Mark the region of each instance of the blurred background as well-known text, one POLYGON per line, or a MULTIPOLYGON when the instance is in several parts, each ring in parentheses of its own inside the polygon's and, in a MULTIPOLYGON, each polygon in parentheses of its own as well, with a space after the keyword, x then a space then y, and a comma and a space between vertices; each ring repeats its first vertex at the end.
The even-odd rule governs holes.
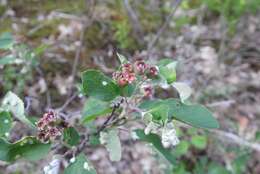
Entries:
MULTIPOLYGON (((188 83, 193 89, 191 101, 204 104, 212 111, 220 123, 220 129, 215 131, 205 131, 193 128, 178 128, 178 132, 181 142, 174 150, 179 165, 173 166, 169 165, 163 158, 151 152, 150 148, 142 143, 129 141, 130 136, 122 136, 123 158, 120 162, 110 162, 106 151, 102 146, 85 150, 89 158, 99 173, 114 174, 165 174, 260 174, 260 0, 254 0, 54 0, 0 0, 0 37, 13 37, 18 46, 13 50, 9 50, 18 58, 13 62, 5 62, 0 58, 0 99, 4 96, 7 91, 11 90, 24 99, 30 117, 39 117, 49 108, 58 108, 62 106, 66 98, 70 97, 80 84, 80 73, 89 68, 96 68, 109 75, 116 69, 119 64, 116 55, 117 51, 132 60, 134 56, 141 56, 154 63, 162 58, 169 58, 179 61, 177 75, 177 80, 188 83)), ((12 164, 0 163, 0 174, 21 174, 42 173, 42 167, 47 164, 53 153, 47 159, 31 163, 24 161, 19 161, 12 164)), ((85 97, 78 97, 63 112, 71 118, 78 118, 84 105, 85 97)), ((10 138, 17 139, 27 134, 26 128, 17 122, 10 138)), ((160 95, 167 96, 172 94, 162 91, 160 95)), ((0 57, 7 53, 0 50, 0 57)))

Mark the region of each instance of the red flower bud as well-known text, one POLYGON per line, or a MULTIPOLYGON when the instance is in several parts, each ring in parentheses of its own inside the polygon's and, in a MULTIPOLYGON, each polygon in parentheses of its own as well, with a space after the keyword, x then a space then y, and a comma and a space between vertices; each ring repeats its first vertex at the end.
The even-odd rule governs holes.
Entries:
POLYGON ((38 134, 37 136, 39 140, 43 142, 47 142, 48 141, 50 137, 49 136, 45 130, 41 130, 38 134))
POLYGON ((128 82, 127 81, 125 78, 119 78, 118 81, 117 81, 119 86, 123 86, 127 85, 128 82))
POLYGON ((153 90, 151 86, 148 86, 144 87, 143 91, 144 89, 144 97, 151 97, 153 93, 153 90))
POLYGON ((158 75, 158 71, 157 67, 153 66, 149 68, 149 75, 153 76, 157 76, 158 75))

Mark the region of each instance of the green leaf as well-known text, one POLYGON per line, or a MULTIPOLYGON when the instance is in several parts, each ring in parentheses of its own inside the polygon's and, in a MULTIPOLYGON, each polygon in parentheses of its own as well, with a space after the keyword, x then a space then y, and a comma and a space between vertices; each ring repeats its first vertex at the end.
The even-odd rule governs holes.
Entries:
POLYGON ((136 134, 141 141, 144 141, 152 144, 165 158, 166 159, 172 164, 176 164, 176 160, 174 156, 171 152, 170 150, 164 148, 161 142, 161 140, 159 136, 155 134, 151 133, 147 135, 145 135, 144 131, 140 129, 136 129, 138 130, 135 130, 136 134))
POLYGON ((16 58, 12 56, 14 55, 8 55, 4 57, 1 57, 0 60, 0 65, 5 65, 15 63, 13 62, 17 59, 16 58))
POLYGON ((99 136, 97 135, 90 135, 89 140, 90 145, 95 146, 100 145, 100 143, 99 136))
POLYGON ((71 127, 69 127, 65 129, 63 133, 63 141, 68 144, 68 145, 73 146, 77 145, 80 141, 80 137, 78 133, 75 128, 71 127))
POLYGON ((9 132, 12 126, 12 121, 13 121, 11 116, 9 112, 4 111, 0 111, 0 137, 4 136, 8 136, 9 134, 9 132))
POLYGON ((111 112, 112 109, 111 108, 109 102, 99 100, 91 97, 86 102, 84 106, 82 116, 83 114, 82 122, 84 122, 85 123, 95 119, 96 117, 104 115, 111 112))
POLYGON ((109 153, 110 160, 113 161, 119 161, 121 158, 121 145, 120 140, 118 136, 118 130, 116 129, 111 129, 107 131, 109 132, 101 132, 100 135, 100 140, 101 144, 105 145, 105 146, 109 153))
POLYGON ((120 88, 120 92, 121 96, 124 96, 129 97, 134 93, 136 86, 133 84, 129 84, 124 87, 120 88))
POLYGON ((178 156, 185 155, 188 151, 189 147, 189 143, 187 141, 183 140, 184 141, 180 141, 180 142, 175 148, 175 149, 174 153, 178 156))
POLYGON ((176 81, 176 70, 177 62, 175 61, 173 61, 169 59, 161 59, 163 60, 159 61, 159 71, 161 76, 166 80, 168 84, 170 84, 175 81, 176 81))
POLYGON ((180 121, 184 122, 196 127, 205 128, 218 128, 219 126, 218 122, 213 116, 211 112, 205 107, 201 105, 196 104, 194 105, 186 105, 182 103, 178 100, 174 99, 169 99, 165 101, 168 105, 170 109, 169 114, 173 117, 180 121))
POLYGON ((102 73, 100 71, 92 70, 88 70, 84 72, 83 72, 82 76, 83 86, 83 90, 86 95, 105 101, 110 101, 114 99, 116 97, 120 95, 120 91, 118 85, 114 83, 114 81, 110 78, 106 76, 102 73))
POLYGON ((172 82, 172 86, 178 91, 181 101, 183 102, 189 98, 192 92, 192 90, 187 84, 180 82, 174 82, 173 84, 172 82))
POLYGON ((2 138, 0 138, 0 160, 3 161, 9 161, 10 159, 9 154, 9 150, 10 144, 6 142, 6 140, 2 138))
POLYGON ((196 135, 197 136, 193 136, 191 140, 192 146, 193 144, 196 148, 200 149, 202 149, 206 148, 207 144, 207 137, 206 136, 196 135))
POLYGON ((117 52, 117 56, 120 62, 120 64, 128 63, 127 62, 127 58, 125 56, 118 53, 117 52))
POLYGON ((204 106, 195 104, 196 105, 187 105, 183 104, 180 100, 171 98, 172 99, 162 100, 144 101, 139 107, 148 111, 155 107, 159 106, 157 105, 165 104, 169 106, 169 113, 168 118, 171 119, 173 118, 196 127, 205 128, 218 128, 219 126, 218 122, 213 116, 211 112, 205 107, 204 106))
POLYGON ((80 154, 76 157, 75 162, 72 163, 65 169, 64 174, 96 174, 96 172, 94 168, 91 163, 87 160, 85 155, 82 153, 80 154))
POLYGON ((22 122, 33 128, 35 128, 35 126, 26 118, 25 113, 24 104, 22 100, 15 94, 13 92, 9 91, 4 98, 2 102, 2 108, 10 112, 18 119, 22 122))
POLYGON ((153 119, 154 120, 161 121, 165 121, 168 117, 169 108, 168 105, 162 104, 158 106, 153 108, 152 109, 148 111, 151 115, 152 113, 153 119))
POLYGON ((255 137, 256 141, 260 141, 260 131, 257 131, 255 135, 255 137))
POLYGON ((49 46, 45 44, 41 44, 41 45, 34 49, 34 51, 33 51, 36 56, 39 55, 43 54, 44 52, 49 46))
POLYGON ((224 168, 226 167, 224 167, 219 164, 212 162, 208 165, 208 174, 232 174, 226 169, 224 168))
POLYGON ((8 162, 13 162, 13 161, 21 158, 26 159, 31 161, 35 161, 40 159, 47 155, 50 149, 50 144, 44 144, 39 141, 34 137, 26 137, 14 143, 10 143, 5 140, 1 138, 0 139, 0 160, 8 162))
POLYGON ((11 48, 14 42, 12 34, 8 32, 4 33, 0 36, 0 49, 7 49, 11 48))

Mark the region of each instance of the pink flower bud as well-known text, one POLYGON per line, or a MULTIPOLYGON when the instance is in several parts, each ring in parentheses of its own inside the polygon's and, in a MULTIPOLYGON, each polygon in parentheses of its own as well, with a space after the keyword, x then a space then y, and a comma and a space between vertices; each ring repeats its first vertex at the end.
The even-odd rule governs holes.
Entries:
POLYGON ((55 137, 59 135, 60 133, 59 129, 55 128, 57 127, 53 127, 49 129, 49 134, 51 137, 55 137))
POLYGON ((124 64, 123 63, 122 70, 124 72, 132 73, 133 72, 133 68, 132 64, 128 63, 124 64))
POLYGON ((45 129, 43 128, 47 125, 46 124, 41 118, 37 123, 37 127, 40 129, 45 129))
POLYGON ((112 76, 113 79, 116 80, 120 77, 121 73, 122 72, 114 72, 112 76))
POLYGON ((52 122, 56 120, 57 119, 56 116, 53 111, 48 111, 50 112, 45 113, 42 118, 47 124, 50 122, 52 122))
POLYGON ((136 77, 135 79, 135 74, 133 73, 124 73, 123 75, 127 82, 131 84, 134 80, 135 82, 136 77))
POLYGON ((143 74, 144 73, 147 67, 147 66, 143 60, 139 60, 135 62, 135 70, 138 72, 136 73, 143 74))

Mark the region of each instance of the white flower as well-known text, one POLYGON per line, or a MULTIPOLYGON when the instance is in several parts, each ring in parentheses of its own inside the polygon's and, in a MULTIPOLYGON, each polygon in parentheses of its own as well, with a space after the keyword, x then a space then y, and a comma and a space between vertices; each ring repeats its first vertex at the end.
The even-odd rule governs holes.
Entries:
POLYGON ((43 168, 44 174, 47 174, 50 169, 50 166, 48 165, 43 168))
POLYGON ((131 136, 133 140, 138 140, 139 138, 135 131, 131 131, 131 136))
POLYGON ((84 162, 83 167, 84 169, 89 170, 91 169, 87 162, 84 162))
POLYGON ((179 140, 176 134, 176 131, 174 127, 173 123, 167 123, 162 130, 162 139, 161 141, 163 145, 165 148, 169 148, 171 146, 177 146, 175 145, 179 144, 179 140))
POLYGON ((6 137, 9 137, 9 133, 7 131, 5 134, 6 137))
POLYGON ((147 135, 151 133, 157 133, 159 128, 160 128, 160 125, 151 121, 146 127, 144 131, 145 134, 147 135))
POLYGON ((76 159, 74 158, 76 157, 74 157, 70 159, 70 163, 74 163, 76 159))
POLYGON ((55 159, 48 164, 50 165, 45 166, 43 170, 44 170, 44 174, 58 174, 60 166, 60 160, 59 159, 55 159))
POLYGON ((102 85, 105 86, 109 83, 105 81, 102 81, 102 85))

